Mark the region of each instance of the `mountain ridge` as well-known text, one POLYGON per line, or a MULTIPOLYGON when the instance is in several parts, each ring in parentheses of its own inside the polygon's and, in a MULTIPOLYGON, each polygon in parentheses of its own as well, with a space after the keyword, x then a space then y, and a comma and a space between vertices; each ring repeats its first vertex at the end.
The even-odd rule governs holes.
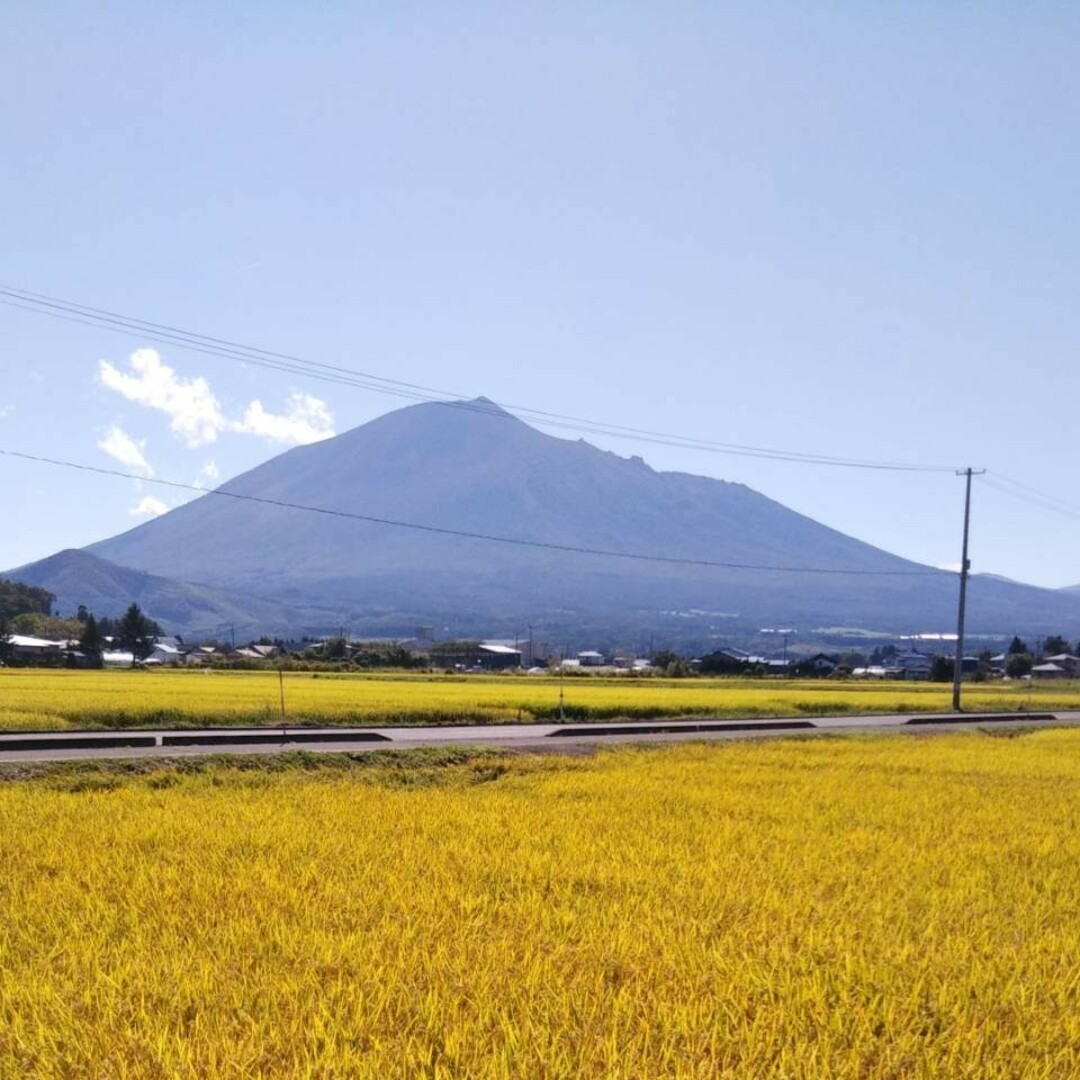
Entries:
POLYGON ((65 549, 42 560, 12 570, 2 575, 16 581, 45 588, 56 596, 55 608, 67 614, 83 605, 98 616, 119 617, 131 602, 137 602, 147 615, 171 631, 217 637, 238 633, 243 637, 286 632, 300 619, 316 627, 334 624, 334 615, 315 611, 301 612, 283 607, 280 603, 254 596, 235 594, 198 583, 178 581, 119 565, 79 549, 65 549))
MULTIPOLYGON (((489 633, 529 622, 570 627, 579 624, 645 625, 663 612, 723 611, 747 625, 871 626, 902 632, 948 629, 955 621, 956 577, 879 549, 796 512, 742 484, 679 472, 659 472, 641 460, 538 431, 482 397, 471 401, 409 405, 325 441, 288 450, 175 511, 84 549, 119 566, 298 608, 322 608, 358 631, 433 622, 466 632, 489 633), (556 548, 579 548, 656 557, 652 559, 606 558, 556 548), (437 530, 503 537, 511 544, 447 534, 437 530), (279 503, 316 507, 327 513, 305 512, 279 503)), ((1080 633, 1080 597, 976 576, 969 591, 969 627, 1003 633, 1049 625, 1080 633)))
MULTIPOLYGON (((584 442, 545 435, 502 410, 472 409, 487 399, 454 404, 428 403, 404 408, 324 442, 292 449, 221 486, 223 493, 291 501, 399 521, 555 543, 706 560, 711 547, 696 540, 691 525, 703 522, 702 501, 723 490, 725 505, 710 524, 726 527, 727 561, 767 564, 770 550, 789 556, 789 545, 743 528, 745 516, 768 517, 791 529, 825 529, 842 551, 829 553, 835 570, 877 567, 884 558, 898 571, 919 565, 849 537, 793 511, 742 484, 679 472, 657 472, 638 457, 626 458, 584 442), (331 498, 312 498, 312 493, 331 488, 331 498), (441 472, 432 477, 430 463, 441 462, 441 472), (665 504, 660 514, 649 503, 659 499, 665 504), (357 461, 364 462, 364 475, 357 474, 357 461), (680 512, 674 525, 668 511, 680 512)), ((202 527, 231 516, 231 507, 211 509, 204 498, 87 549, 119 562, 161 572, 175 553, 175 532, 185 517, 202 527)), ((252 517, 283 520, 275 508, 253 508, 252 517)), ((238 556, 242 532, 226 538, 238 556)), ((190 549, 189 563, 206 563, 190 549)))

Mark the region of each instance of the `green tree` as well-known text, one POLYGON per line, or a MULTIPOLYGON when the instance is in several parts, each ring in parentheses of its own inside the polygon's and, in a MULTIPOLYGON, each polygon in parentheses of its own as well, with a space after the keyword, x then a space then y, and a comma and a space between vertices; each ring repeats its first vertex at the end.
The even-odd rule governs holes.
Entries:
POLYGON ((12 628, 15 633, 52 640, 78 639, 84 627, 75 619, 66 619, 56 616, 37 613, 23 613, 12 619, 12 628))
POLYGON ((1044 642, 1043 649, 1043 655, 1055 655, 1069 652, 1069 645, 1064 637, 1055 634, 1047 637, 1044 642))
POLYGON ((10 618, 25 613, 50 614, 55 596, 47 590, 30 586, 0 578, 0 617, 10 618))
POLYGON ((11 631, 10 625, 6 617, 0 616, 0 664, 7 664, 10 658, 11 648, 9 639, 11 631))
POLYGON ((334 636, 327 640, 323 649, 323 658, 327 660, 345 660, 348 656, 348 647, 346 639, 342 636, 334 636))
POLYGON ((856 650, 849 650, 841 655, 839 659, 841 666, 848 669, 848 674, 857 667, 866 667, 868 663, 868 659, 866 655, 856 650))
POLYGON ((93 615, 88 613, 78 647, 93 667, 98 667, 102 666, 103 639, 99 629, 97 621, 93 615))
POLYGON ((37 612, 22 612, 14 617, 11 621, 11 629, 13 633, 33 637, 44 637, 45 616, 37 612))
POLYGON ((1007 652, 1009 655, 1028 654, 1029 650, 1027 644, 1017 636, 1014 636, 1008 648, 1007 652))
POLYGON ((678 654, 671 650, 657 650, 652 657, 652 663, 654 667, 663 669, 667 668, 681 659, 678 654))
POLYGON ((367 643, 359 647, 352 655, 351 661, 354 666, 366 669, 385 668, 414 668, 426 666, 426 658, 414 655, 400 645, 367 643))
POLYGON ((932 681, 939 682, 952 682, 954 676, 955 666, 955 661, 948 657, 938 655, 933 657, 930 668, 929 677, 932 681))
POLYGON ((122 650, 131 652, 133 657, 132 666, 149 656, 153 650, 155 642, 155 631, 156 625, 143 614, 137 603, 132 602, 120 622, 117 631, 117 640, 122 650))
POLYGON ((1027 653, 1011 653, 1008 658, 1005 669, 1006 675, 1012 678, 1020 678, 1030 673, 1033 666, 1033 659, 1031 655, 1027 653))

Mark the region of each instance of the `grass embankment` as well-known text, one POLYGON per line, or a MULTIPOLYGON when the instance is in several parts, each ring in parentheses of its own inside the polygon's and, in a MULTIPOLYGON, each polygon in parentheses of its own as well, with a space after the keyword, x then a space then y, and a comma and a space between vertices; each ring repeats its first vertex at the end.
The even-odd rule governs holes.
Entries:
POLYGON ((1080 732, 1050 730, 1012 739, 965 736, 794 741, 602 753, 589 759, 426 755, 409 783, 409 758, 263 763, 51 769, 37 779, 0 785, 0 893, 0 1075, 40 1077, 598 1077, 1060 1077, 1080 1075, 1080 923, 1080 732))
MULTIPOLYGON (((691 716, 736 717, 801 716, 948 710, 951 689, 943 684, 768 680, 578 677, 565 679, 525 676, 341 675, 286 673, 284 683, 288 723, 383 725, 436 723, 455 724, 558 719, 561 690, 566 718, 573 720, 691 716)), ((280 724, 280 682, 276 672, 61 671, 0 669, 0 729, 53 729, 103 727, 280 724)), ((972 684, 965 688, 965 705, 972 710, 1002 711, 1080 708, 1080 683, 1062 684, 972 684)))

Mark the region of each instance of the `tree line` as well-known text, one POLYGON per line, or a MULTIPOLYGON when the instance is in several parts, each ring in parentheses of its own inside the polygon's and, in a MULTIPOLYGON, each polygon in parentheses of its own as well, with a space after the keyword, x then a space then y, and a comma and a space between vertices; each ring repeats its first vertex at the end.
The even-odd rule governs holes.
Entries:
POLYGON ((137 603, 132 602, 122 616, 97 618, 84 605, 80 605, 74 618, 66 619, 51 614, 56 595, 44 589, 0 578, 0 663, 9 664, 14 658, 13 636, 20 635, 51 640, 78 641, 77 651, 81 653, 87 666, 101 667, 106 646, 111 644, 117 651, 132 653, 133 663, 144 660, 151 654, 162 631, 158 623, 145 615, 137 603))

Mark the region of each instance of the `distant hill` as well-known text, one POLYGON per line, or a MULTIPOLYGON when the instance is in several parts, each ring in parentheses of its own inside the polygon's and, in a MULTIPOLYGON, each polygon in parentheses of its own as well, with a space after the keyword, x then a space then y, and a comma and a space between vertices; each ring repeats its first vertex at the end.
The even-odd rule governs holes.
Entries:
POLYGON ((1024 583, 1004 575, 988 573, 979 576, 984 580, 990 580, 1012 585, 1017 585, 1023 587, 1027 587, 1024 583))
POLYGON ((5 576, 23 584, 47 589, 56 596, 55 610, 66 615, 74 612, 81 603, 98 616, 119 616, 132 601, 137 602, 145 613, 170 631, 201 636, 227 637, 232 631, 241 639, 265 633, 285 633, 310 621, 312 628, 332 626, 335 620, 326 613, 309 610, 296 611, 276 602, 231 593, 207 586, 189 584, 123 567, 84 551, 69 549, 40 561, 11 571, 5 576))
MULTIPOLYGON (((421 404, 399 410, 327 441, 290 450, 181 508, 86 550, 114 564, 111 578, 101 578, 99 596, 129 595, 132 583, 115 579, 117 566, 203 586, 161 595, 189 625, 200 603, 208 620, 260 622, 269 597, 279 605, 272 614, 305 626, 310 608, 322 609, 355 632, 392 635, 431 623, 441 635, 482 633, 522 637, 530 624, 560 641, 606 627, 648 637, 648 627, 693 627, 703 635, 774 625, 867 627, 895 632, 949 630, 955 622, 957 576, 902 559, 800 515, 744 485, 680 473, 656 472, 644 462, 539 432, 482 398, 470 402, 421 404), (454 530, 544 544, 659 556, 657 561, 625 559, 459 537, 454 530), (415 529, 339 516, 343 513, 428 527, 415 529), (283 502, 321 508, 325 515, 276 505, 283 502), (813 573, 750 568, 809 568, 813 573)), ((1080 632, 1080 596, 976 576, 969 591, 969 625, 974 632, 1080 632)))

